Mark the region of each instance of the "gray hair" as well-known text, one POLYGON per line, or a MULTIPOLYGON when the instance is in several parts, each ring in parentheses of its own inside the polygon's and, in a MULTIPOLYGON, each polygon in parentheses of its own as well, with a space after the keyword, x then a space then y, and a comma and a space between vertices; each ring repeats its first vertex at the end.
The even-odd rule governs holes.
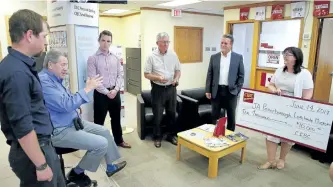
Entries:
POLYGON ((160 32, 162 33, 158 33, 156 38, 156 42, 157 42, 161 39, 166 37, 167 38, 169 39, 169 35, 165 32, 160 32))
POLYGON ((60 51, 55 49, 51 49, 45 56, 43 64, 43 67, 47 69, 48 67, 48 63, 50 62, 54 63, 58 63, 60 57, 62 56, 66 57, 66 55, 60 51))
POLYGON ((231 40, 231 44, 233 44, 234 40, 233 35, 229 34, 225 34, 224 33, 223 38, 227 38, 231 40))

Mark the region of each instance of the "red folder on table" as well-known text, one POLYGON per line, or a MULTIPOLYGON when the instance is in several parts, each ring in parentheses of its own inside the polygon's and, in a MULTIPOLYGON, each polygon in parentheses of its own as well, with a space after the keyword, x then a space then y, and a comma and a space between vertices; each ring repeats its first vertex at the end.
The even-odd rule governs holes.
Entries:
POLYGON ((222 117, 224 118, 220 118, 218 121, 214 130, 213 136, 217 137, 221 136, 225 136, 225 125, 227 121, 227 117, 222 117))

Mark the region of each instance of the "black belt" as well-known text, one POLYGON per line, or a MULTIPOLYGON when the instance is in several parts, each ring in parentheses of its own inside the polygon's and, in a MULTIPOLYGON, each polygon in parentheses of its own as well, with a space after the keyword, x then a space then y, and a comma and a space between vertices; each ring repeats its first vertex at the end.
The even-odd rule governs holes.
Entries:
POLYGON ((174 86, 172 84, 168 85, 159 85, 155 83, 152 83, 154 86, 162 88, 169 88, 174 86))
POLYGON ((114 85, 113 87, 107 88, 110 92, 112 90, 116 87, 114 85))
POLYGON ((218 87, 223 88, 228 88, 228 86, 226 85, 218 85, 218 87))

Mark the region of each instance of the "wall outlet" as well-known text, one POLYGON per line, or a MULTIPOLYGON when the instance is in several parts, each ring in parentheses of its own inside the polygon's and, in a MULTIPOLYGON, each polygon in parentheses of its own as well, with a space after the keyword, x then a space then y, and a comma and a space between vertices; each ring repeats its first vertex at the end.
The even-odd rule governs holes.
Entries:
POLYGON ((304 33, 303 35, 303 39, 306 40, 310 40, 311 38, 311 34, 309 33, 304 33))

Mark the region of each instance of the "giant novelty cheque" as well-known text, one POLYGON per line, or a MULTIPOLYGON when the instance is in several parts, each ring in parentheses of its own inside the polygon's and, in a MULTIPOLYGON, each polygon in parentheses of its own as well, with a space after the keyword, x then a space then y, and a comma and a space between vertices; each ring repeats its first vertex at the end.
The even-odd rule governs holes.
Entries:
POLYGON ((297 98, 283 96, 247 89, 243 89, 241 90, 237 113, 237 117, 236 122, 238 126, 246 128, 284 139, 324 152, 326 151, 331 128, 333 119, 333 106, 329 104, 310 101, 297 98))

